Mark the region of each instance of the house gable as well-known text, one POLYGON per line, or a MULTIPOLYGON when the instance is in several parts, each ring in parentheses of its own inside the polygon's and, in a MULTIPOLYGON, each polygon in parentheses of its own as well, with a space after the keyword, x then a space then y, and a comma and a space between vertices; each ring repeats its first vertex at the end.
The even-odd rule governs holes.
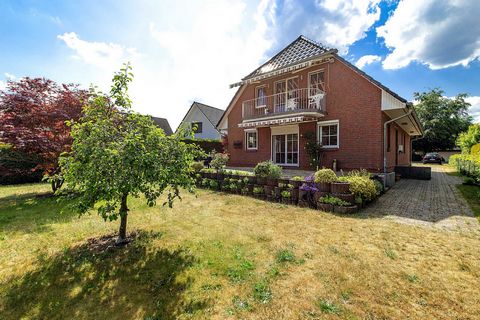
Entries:
POLYGON ((192 123, 201 123, 201 132, 195 132, 195 138, 202 139, 220 139, 220 134, 215 126, 225 111, 197 102, 193 102, 190 108, 182 120, 178 127, 176 131, 177 131, 181 128, 189 127, 192 123))

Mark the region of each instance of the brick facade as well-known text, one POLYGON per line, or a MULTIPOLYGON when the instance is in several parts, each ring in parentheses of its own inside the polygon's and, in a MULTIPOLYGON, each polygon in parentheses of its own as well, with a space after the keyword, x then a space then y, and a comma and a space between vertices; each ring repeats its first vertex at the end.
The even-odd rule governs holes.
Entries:
MULTIPOLYGON (((255 88, 260 85, 266 85, 266 95, 274 95, 274 83, 279 80, 298 75, 299 88, 308 88, 308 73, 321 69, 325 71, 326 115, 317 121, 339 120, 339 148, 325 150, 322 154, 322 165, 326 167, 332 167, 333 160, 337 159, 337 169, 349 170, 363 168, 373 171, 381 171, 383 167, 383 123, 390 119, 381 109, 382 90, 342 61, 335 58, 332 63, 328 62, 304 69, 293 74, 289 74, 267 79, 257 84, 244 85, 243 91, 234 102, 228 115, 228 145, 227 149, 230 154, 230 166, 255 166, 258 162, 271 159, 271 129, 267 127, 258 128, 258 149, 254 151, 246 150, 244 129, 237 126, 242 120, 242 101, 255 99, 255 88)), ((406 165, 410 164, 410 137, 404 130, 394 123, 389 126, 390 132, 390 150, 387 154, 388 166, 390 170, 396 165, 406 165), (397 154, 397 164, 395 160, 396 135, 398 139, 398 145, 404 145, 404 152, 397 154)), ((308 157, 305 151, 305 139, 303 135, 307 132, 317 132, 317 122, 299 123, 299 169, 310 169, 308 157)))

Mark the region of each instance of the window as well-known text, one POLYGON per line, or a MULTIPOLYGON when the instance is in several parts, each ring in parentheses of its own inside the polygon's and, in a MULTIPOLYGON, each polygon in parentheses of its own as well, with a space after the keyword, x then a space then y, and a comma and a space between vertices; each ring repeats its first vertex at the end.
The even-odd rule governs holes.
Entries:
POLYGON ((267 103, 266 98, 266 90, 265 86, 261 86, 256 88, 256 106, 257 108, 261 108, 265 107, 267 103))
POLYGON ((192 131, 195 133, 202 133, 203 129, 202 126, 202 122, 192 122, 191 125, 192 131))
POLYGON ((309 73, 309 95, 312 96, 318 94, 318 90, 325 91, 324 84, 324 71, 322 70, 321 70, 309 73))
POLYGON ((318 123, 319 141, 324 148, 339 148, 339 124, 338 119, 334 121, 326 121, 318 123))
POLYGON ((248 150, 256 150, 258 146, 258 144, 257 131, 255 130, 245 131, 246 144, 245 142, 246 148, 248 150))
POLYGON ((277 164, 288 165, 298 165, 298 133, 293 134, 290 134, 272 135, 273 161, 277 164))

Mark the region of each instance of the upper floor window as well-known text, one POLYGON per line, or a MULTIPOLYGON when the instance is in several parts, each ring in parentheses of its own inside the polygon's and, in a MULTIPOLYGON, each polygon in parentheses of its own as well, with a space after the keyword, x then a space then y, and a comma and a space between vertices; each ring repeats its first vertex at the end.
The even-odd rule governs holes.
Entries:
POLYGON ((318 123, 318 129, 319 141, 324 148, 339 148, 339 123, 338 119, 333 121, 324 121, 318 123))
POLYGON ((266 106, 266 95, 265 86, 261 86, 256 88, 256 106, 257 108, 261 108, 266 106))
POLYGON ((202 133, 203 131, 202 122, 192 122, 191 125, 192 131, 195 133, 202 133))
POLYGON ((323 70, 320 70, 309 73, 309 95, 312 96, 316 95, 318 92, 318 90, 325 91, 324 80, 324 72, 323 70))

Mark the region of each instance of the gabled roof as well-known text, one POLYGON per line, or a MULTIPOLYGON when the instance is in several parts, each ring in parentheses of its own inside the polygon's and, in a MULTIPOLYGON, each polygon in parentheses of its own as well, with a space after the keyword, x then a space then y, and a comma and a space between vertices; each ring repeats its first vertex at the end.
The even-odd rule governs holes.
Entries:
POLYGON ((197 107, 205 116, 213 126, 215 129, 217 124, 222 117, 224 113, 224 110, 213 107, 196 101, 194 101, 182 120, 179 126, 178 127, 185 121, 185 119, 190 112, 194 107, 197 107))
POLYGON ((172 135, 173 133, 173 132, 169 124, 168 120, 164 118, 160 118, 151 116, 151 118, 156 125, 163 130, 166 135, 172 135))
POLYGON ((241 80, 244 80, 277 70, 299 63, 324 54, 328 52, 337 52, 337 50, 329 48, 321 44, 307 38, 301 35, 299 37, 278 53, 273 57, 241 80))

